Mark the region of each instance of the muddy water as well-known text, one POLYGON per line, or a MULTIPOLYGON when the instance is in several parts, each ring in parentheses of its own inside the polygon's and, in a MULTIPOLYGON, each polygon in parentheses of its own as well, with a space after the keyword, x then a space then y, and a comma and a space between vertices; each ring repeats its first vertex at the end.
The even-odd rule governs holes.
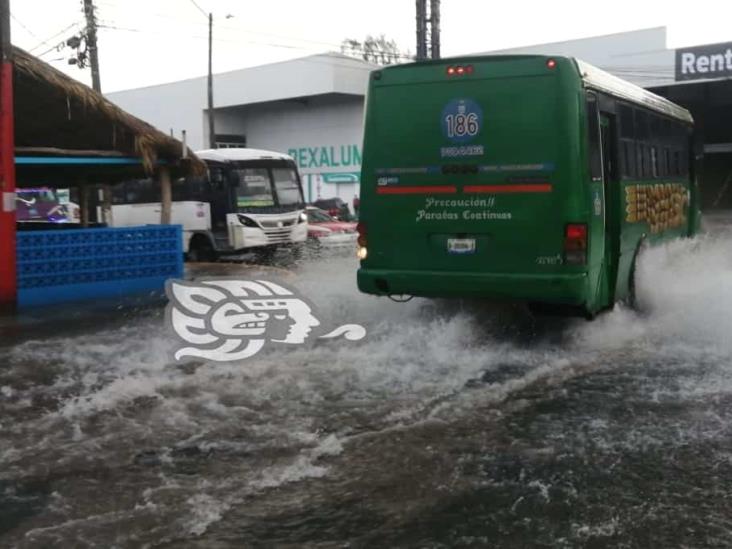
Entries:
POLYGON ((146 307, 118 319, 71 329, 61 323, 37 339, 25 337, 4 341, 0 388, 0 545, 27 547, 387 547, 732 547, 732 411, 732 237, 723 229, 714 235, 650 251, 643 261, 641 288, 649 310, 644 316, 619 308, 592 323, 575 320, 533 320, 518 309, 416 300, 402 305, 356 293, 353 277, 355 262, 348 257, 306 262, 292 274, 277 273, 318 305, 317 316, 328 327, 356 321, 368 329, 368 338, 355 343, 342 340, 270 348, 251 359, 231 364, 175 363, 170 357, 174 343, 159 306, 146 307))

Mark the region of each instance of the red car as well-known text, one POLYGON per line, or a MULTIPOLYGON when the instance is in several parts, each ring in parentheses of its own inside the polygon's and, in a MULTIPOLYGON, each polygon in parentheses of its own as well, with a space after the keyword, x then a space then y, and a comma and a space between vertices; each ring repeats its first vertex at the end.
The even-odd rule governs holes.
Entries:
POLYGON ((331 247, 351 247, 355 249, 357 237, 356 227, 357 223, 340 221, 331 216, 329 213, 316 207, 308 206, 306 212, 308 219, 308 242, 314 246, 331 247))

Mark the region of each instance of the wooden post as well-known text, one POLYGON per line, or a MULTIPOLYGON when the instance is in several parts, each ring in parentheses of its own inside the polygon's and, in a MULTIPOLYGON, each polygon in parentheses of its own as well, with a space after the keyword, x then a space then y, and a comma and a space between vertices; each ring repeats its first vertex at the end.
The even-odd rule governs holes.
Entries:
POLYGON ((89 223, 89 184, 85 183, 81 184, 80 193, 80 210, 81 224, 84 228, 88 227, 89 223))
POLYGON ((161 193, 161 215, 160 224, 171 224, 172 210, 172 189, 171 176, 169 168, 165 166, 160 168, 158 176, 161 193))
POLYGON ((0 198, 0 309, 14 310, 16 304, 17 292, 16 253, 15 169, 13 87, 12 81, 13 71, 10 36, 10 11, 9 0, 0 0, 0 198))
POLYGON ((215 120, 214 116, 213 99, 213 87, 212 64, 212 26, 213 22, 212 13, 209 13, 209 24, 208 47, 208 67, 207 90, 208 116, 209 148, 213 149, 217 148, 216 145, 215 120))
POLYGON ((101 207, 101 221, 108 226, 113 226, 112 207, 112 192, 110 184, 103 184, 101 187, 102 196, 101 207))

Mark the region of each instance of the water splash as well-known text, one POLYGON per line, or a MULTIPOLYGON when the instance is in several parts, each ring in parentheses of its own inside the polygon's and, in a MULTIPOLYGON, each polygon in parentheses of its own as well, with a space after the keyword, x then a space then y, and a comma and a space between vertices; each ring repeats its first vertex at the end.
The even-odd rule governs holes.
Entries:
MULTIPOLYGON (((120 472, 131 466, 156 469, 152 479, 164 478, 149 507, 134 509, 137 514, 175 513, 186 508, 192 518, 190 536, 203 533, 237 503, 233 496, 331 475, 331 461, 342 457, 357 438, 431 420, 450 421, 502 403, 533 385, 555 379, 558 384, 601 363, 619 364, 626 353, 638 352, 679 358, 694 365, 701 353, 716 353, 713 361, 730 363, 732 314, 732 240, 727 236, 709 236, 651 248, 641 261, 639 291, 651 308, 644 316, 620 306, 591 323, 580 320, 550 322, 543 328, 549 337, 536 337, 500 309, 470 304, 459 308, 420 298, 404 305, 356 293, 353 260, 333 259, 306 265, 292 284, 319 307, 318 317, 330 327, 356 322, 365 326, 369 335, 360 341, 315 341, 299 347, 276 347, 254 358, 225 365, 204 363, 174 364, 169 357, 174 340, 159 317, 141 317, 120 328, 22 343, 7 350, 7 368, 0 373, 0 406, 9 413, 2 420, 8 446, 0 451, 0 479, 43 476, 50 470, 61 476, 88 470, 90 457, 120 472), (189 470, 213 480, 203 493, 198 483, 177 472, 189 470), (151 459, 134 460, 142 453, 151 459)), ((132 509, 140 502, 139 491, 153 485, 121 477, 117 490, 126 493, 132 509)), ((71 494, 59 514, 69 521, 85 516, 71 494)))

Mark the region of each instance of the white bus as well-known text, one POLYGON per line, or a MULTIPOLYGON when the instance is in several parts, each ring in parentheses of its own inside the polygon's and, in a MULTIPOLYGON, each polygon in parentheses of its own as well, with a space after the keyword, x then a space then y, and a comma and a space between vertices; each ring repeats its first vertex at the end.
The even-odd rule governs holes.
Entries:
MULTIPOLYGON (((267 255, 279 247, 298 249, 305 243, 307 236, 307 219, 301 183, 295 162, 290 156, 275 152, 245 148, 199 150, 196 155, 207 164, 208 172, 205 177, 191 177, 173 182, 173 198, 171 222, 183 226, 183 249, 190 261, 211 261, 222 255, 234 255, 252 251, 267 255)), ((151 180, 134 180, 115 186, 111 216, 111 226, 129 226, 160 223, 160 187, 151 180)))

